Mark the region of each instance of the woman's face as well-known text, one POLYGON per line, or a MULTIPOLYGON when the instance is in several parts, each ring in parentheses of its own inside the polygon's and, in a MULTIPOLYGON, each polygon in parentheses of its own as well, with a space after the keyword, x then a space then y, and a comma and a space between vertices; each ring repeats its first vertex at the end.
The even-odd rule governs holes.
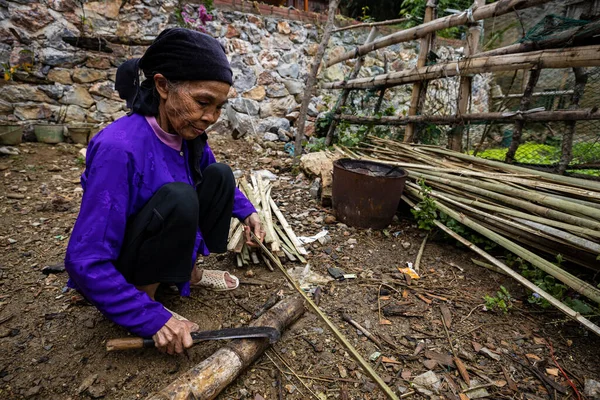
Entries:
POLYGON ((211 125, 219 119, 222 108, 227 101, 230 85, 224 82, 216 81, 184 81, 173 84, 168 84, 165 78, 161 75, 158 80, 155 75, 155 83, 161 99, 159 110, 161 126, 169 132, 178 134, 185 140, 191 140, 201 135, 211 125))

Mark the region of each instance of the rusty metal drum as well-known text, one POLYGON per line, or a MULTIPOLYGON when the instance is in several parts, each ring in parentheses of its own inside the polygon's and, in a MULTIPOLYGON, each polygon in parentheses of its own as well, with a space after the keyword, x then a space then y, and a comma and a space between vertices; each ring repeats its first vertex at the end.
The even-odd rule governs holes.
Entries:
POLYGON ((361 228, 383 229, 389 225, 397 210, 408 173, 400 168, 382 163, 344 158, 333 162, 333 176, 332 199, 334 212, 338 220, 350 226, 361 228))

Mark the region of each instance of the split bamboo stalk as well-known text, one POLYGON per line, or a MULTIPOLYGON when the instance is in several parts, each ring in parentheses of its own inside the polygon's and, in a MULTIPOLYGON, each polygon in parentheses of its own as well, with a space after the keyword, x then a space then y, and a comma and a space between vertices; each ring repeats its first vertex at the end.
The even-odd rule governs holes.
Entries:
POLYGON ((432 152, 449 156, 463 160, 471 163, 489 166, 502 170, 536 175, 550 182, 556 182, 572 186, 596 191, 600 191, 600 183, 593 181, 563 176, 508 164, 499 161, 489 160, 435 147, 423 147, 423 150, 427 152, 432 152))
POLYGON ((387 385, 370 365, 350 343, 345 337, 329 319, 325 313, 316 305, 300 287, 296 281, 291 277, 278 259, 270 253, 266 247, 262 243, 258 242, 260 246, 268 257, 277 265, 287 280, 305 300, 311 308, 327 326, 329 330, 333 333, 337 340, 343 345, 362 368, 380 388, 386 395, 389 399, 398 400, 396 395, 387 385))
MULTIPOLYGON (((472 76, 466 75, 460 75, 459 90, 457 111, 457 115, 463 115, 467 113, 471 99, 472 89, 472 76)), ((467 40, 467 45, 465 48, 465 57, 471 57, 478 52, 480 36, 481 38, 482 24, 473 22, 475 23, 468 23, 469 29, 467 40)), ((458 124, 449 136, 448 139, 448 148, 457 151, 462 151, 463 146, 464 124, 458 124)), ((476 9, 485 5, 485 0, 475 0, 472 8, 476 9)))
POLYGON ((266 235, 265 238, 265 242, 271 244, 271 249, 274 253, 280 251, 280 245, 277 236, 273 227, 273 222, 271 216, 271 211, 269 205, 269 201, 267 200, 266 191, 264 186, 262 177, 257 177, 257 185, 259 194, 261 199, 263 215, 264 217, 266 235))
MULTIPOLYGON (((437 220, 433 222, 447 234, 451 236, 473 251, 480 255, 531 291, 538 294, 563 313, 573 319, 577 321, 596 334, 600 337, 600 328, 552 296, 535 285, 500 261, 453 231, 437 220)), ((401 198, 411 207, 416 207, 415 203, 410 200, 405 196, 401 198)))
POLYGON ((299 112, 297 131, 295 139, 294 155, 296 164, 299 163, 302 152, 302 141, 304 138, 304 132, 308 108, 316 82, 317 76, 327 44, 328 44, 334 24, 335 12, 341 0, 329 0, 329 9, 326 23, 321 41, 313 60, 310 73, 308 77, 304 91, 304 95, 299 112))
POLYGON ((366 27, 372 27, 390 25, 397 24, 408 21, 408 18, 400 18, 398 19, 388 20, 384 21, 369 23, 362 23, 339 28, 332 30, 332 33, 335 33, 351 29, 354 29, 366 27))
POLYGON ((269 199, 271 209, 278 219, 284 231, 288 236, 291 242, 300 255, 306 255, 308 254, 300 242, 287 221, 272 198, 269 199))
MULTIPOLYGON (((238 339, 233 341, 218 350, 202 362, 186 372, 169 385, 158 392, 150 396, 148 400, 184 400, 188 399, 207 400, 213 399, 262 354, 270 346, 267 339, 238 339)), ((251 322, 249 326, 262 326, 275 328, 281 332, 299 318, 304 312, 304 302, 300 296, 295 296, 281 301, 255 321, 251 322)))
MULTIPOLYGON (((338 100, 334 106, 331 112, 334 115, 338 113, 340 108, 344 106, 347 100, 350 90, 344 89, 340 95, 338 100)), ((334 133, 337 126, 338 120, 334 119, 329 126, 325 141, 325 146, 330 146, 332 142, 334 133)), ((348 79, 355 79, 358 75, 364 61, 363 56, 357 60, 351 73, 348 79)), ((373 27, 370 32, 365 42, 368 43, 372 41, 375 37, 377 32, 377 28, 373 27)))
MULTIPOLYGON (((532 252, 516 244, 502 236, 476 222, 463 214, 458 213, 441 203, 435 203, 438 209, 457 221, 463 224, 479 233, 527 261, 564 283, 579 293, 587 297, 596 303, 600 302, 600 290, 563 270, 532 252)), ((408 190, 412 195, 422 199, 422 195, 417 191, 409 187, 408 190)))
POLYGON ((576 246, 596 254, 596 255, 600 256, 600 244, 597 243, 567 232, 542 224, 534 222, 519 218, 514 218, 523 224, 527 225, 539 230, 547 233, 554 236, 561 238, 571 243, 576 246))
POLYGON ((478 58, 468 59, 456 62, 448 62, 420 68, 415 68, 372 77, 360 78, 348 81, 340 81, 320 84, 323 89, 370 89, 384 87, 389 87, 416 82, 422 80, 430 80, 468 74, 474 74, 490 72, 509 71, 517 69, 543 69, 600 66, 600 46, 583 46, 567 49, 551 49, 505 56, 494 56, 486 58, 478 58))
MULTIPOLYGON (((531 96, 539 79, 541 72, 541 68, 535 68, 530 71, 527 84, 520 102, 519 110, 522 112, 528 110, 531 102, 531 96)), ((515 122, 513 130, 512 140, 505 157, 505 163, 513 163, 516 152, 520 144, 522 131, 525 125, 524 121, 520 120, 515 122)))
POLYGON ((285 244, 287 245, 288 249, 292 251, 295 256, 303 263, 306 264, 306 260, 297 250, 290 239, 286 234, 279 226, 275 224, 274 227, 279 236, 283 239, 282 245, 285 244))
POLYGON ((546 3, 552 0, 500 0, 498 2, 477 8, 471 12, 467 11, 459 14, 436 19, 430 22, 383 37, 368 45, 363 45, 356 48, 328 61, 325 67, 329 67, 346 60, 364 55, 372 51, 398 43, 405 42, 422 38, 431 33, 447 28, 464 25, 469 22, 473 22, 510 13, 519 10, 528 8, 546 3))
MULTIPOLYGON (((422 109, 422 104, 421 100, 424 96, 427 90, 428 85, 428 81, 424 80, 415 82, 413 86, 410 105, 408 112, 409 117, 419 114, 422 109)), ((435 31, 423 37, 420 41, 420 48, 416 66, 419 68, 425 67, 427 59, 430 49, 434 47, 435 35, 435 31)), ((437 4, 439 0, 428 0, 426 4, 424 23, 428 23, 437 18, 437 4)), ((412 142, 414 138, 415 128, 415 124, 409 123, 406 127, 403 141, 406 143, 412 142)))

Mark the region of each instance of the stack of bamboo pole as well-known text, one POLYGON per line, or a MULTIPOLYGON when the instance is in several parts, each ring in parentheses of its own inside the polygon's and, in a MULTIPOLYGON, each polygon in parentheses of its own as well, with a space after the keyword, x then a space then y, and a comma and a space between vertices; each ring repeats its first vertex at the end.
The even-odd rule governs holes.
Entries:
POLYGON ((600 270, 600 182, 579 179, 551 174, 475 157, 433 146, 408 145, 400 142, 370 136, 368 141, 353 149, 337 147, 338 151, 349 157, 383 162, 402 167, 409 173, 404 195, 415 203, 419 203, 424 195, 416 181, 423 180, 432 189, 429 195, 435 200, 437 210, 456 220, 550 275, 595 303, 600 303, 600 290, 556 265, 558 255, 571 264, 580 266, 595 273, 600 270))
MULTIPOLYGON (((298 261, 306 263, 304 256, 307 252, 300 242, 279 208, 271 197, 272 186, 269 180, 263 178, 260 174, 255 172, 250 177, 250 182, 243 176, 238 181, 238 188, 242 191, 255 207, 266 233, 265 242, 273 253, 282 258, 286 258, 293 262, 298 261)), ((228 250, 236 252, 237 266, 242 267, 260 263, 259 254, 246 243, 246 237, 243 224, 237 219, 233 218, 230 227, 228 246, 228 250)), ((264 254, 260 253, 261 258, 270 270, 274 270, 269 259, 264 254)))

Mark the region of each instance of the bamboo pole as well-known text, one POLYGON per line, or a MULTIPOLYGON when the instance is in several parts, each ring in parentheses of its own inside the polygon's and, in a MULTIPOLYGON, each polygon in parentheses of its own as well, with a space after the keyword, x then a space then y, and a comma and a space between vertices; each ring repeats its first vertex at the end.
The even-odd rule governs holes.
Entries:
POLYGON ((522 53, 506 56, 496 56, 484 58, 476 58, 453 62, 444 63, 386 74, 373 77, 359 78, 349 81, 341 81, 320 84, 323 89, 370 89, 382 87, 389 87, 416 82, 422 80, 428 80, 451 77, 459 75, 504 71, 511 71, 517 69, 530 69, 535 68, 544 69, 578 67, 600 66, 600 46, 583 46, 567 49, 557 49, 543 50, 527 53, 522 53))
MULTIPOLYGON (((472 92, 472 76, 466 75, 460 75, 459 89, 457 115, 462 115, 467 114, 472 92)), ((465 48, 465 57, 471 57, 478 52, 480 38, 483 27, 478 21, 477 23, 468 23, 469 31, 467 39, 467 45, 465 48)), ((448 148, 457 151, 462 151, 463 145, 464 124, 458 124, 449 136, 448 139, 448 148)), ((485 0, 475 0, 472 8, 476 9, 485 5, 485 0)))
POLYGON ((586 250, 600 256, 600 244, 563 231, 546 225, 534 222, 519 218, 514 218, 523 224, 524 224, 549 234, 563 239, 578 247, 586 250))
MULTIPOLYGON (((424 80, 415 82, 413 86, 410 105, 408 112, 409 117, 419 114, 421 110, 419 106, 421 102, 421 98, 425 95, 429 81, 424 80)), ((420 49, 416 66, 419 68, 425 67, 427 59, 430 49, 434 47, 435 35, 435 31, 423 37, 420 41, 420 49)), ((426 6, 424 19, 424 23, 428 23, 437 18, 437 4, 439 0, 428 0, 426 6)), ((415 124, 410 123, 406 126, 403 142, 408 143, 414 141, 415 128, 415 124)))
MULTIPOLYGON (((500 261, 453 231, 437 220, 434 222, 440 229, 460 242, 467 247, 483 257, 501 270, 506 274, 511 277, 531 291, 538 294, 559 310, 569 317, 577 321, 596 334, 600 337, 600 328, 552 296, 535 285, 500 261)), ((414 208, 416 207, 415 203, 409 200, 405 195, 401 198, 410 206, 414 208)))
MULTIPOLYGON (((567 121, 565 132, 563 136, 561 150, 561 159, 560 159, 557 172, 563 176, 572 158, 572 147, 576 126, 576 122, 572 121, 567 121)), ((572 68, 575 76, 575 86, 570 108, 578 108, 580 100, 583 96, 588 79, 588 75, 584 68, 572 68)))
POLYGON ((339 28, 333 30, 332 33, 335 33, 351 29, 363 28, 364 27, 369 27, 373 28, 373 27, 389 25, 397 24, 408 21, 410 18, 398 18, 400 19, 395 19, 377 22, 369 23, 362 23, 339 28))
MULTIPOLYGON (((541 69, 535 68, 530 71, 530 75, 527 84, 520 102, 519 110, 522 112, 528 110, 531 102, 531 96, 537 83, 541 73, 541 69)), ((513 131, 512 140, 505 157, 505 163, 513 163, 516 152, 520 144, 522 132, 525 122, 521 120, 515 122, 513 131)))
POLYGON ((314 58, 310 73, 306 83, 303 99, 299 113, 297 131, 295 139, 294 155, 295 159, 293 163, 298 164, 302 153, 302 141, 304 138, 304 133, 307 113, 309 104, 312 97, 312 93, 316 82, 317 76, 322 59, 329 40, 334 23, 335 12, 341 0, 329 0, 329 9, 326 23, 321 41, 314 58))
MULTIPOLYGON (((600 303, 600 290, 563 270, 532 252, 516 244, 502 236, 474 221, 470 218, 463 214, 458 213, 443 204, 438 202, 436 205, 438 209, 457 221, 479 233, 527 261, 552 276, 564 283, 571 288, 581 294, 587 297, 596 303, 600 303)), ((410 193, 418 198, 422 199, 422 195, 416 190, 408 187, 410 193)))
MULTIPOLYGON (((189 399, 204 400, 213 399, 232 382, 269 347, 268 339, 236 339, 218 350, 202 362, 186 372, 169 385, 147 399, 151 400, 185 400, 189 399)), ((281 332, 299 318, 304 312, 304 302, 300 296, 294 296, 281 301, 260 317, 248 325, 253 326, 262 326, 275 328, 281 332)))
MULTIPOLYGON (((344 106, 347 100, 350 90, 344 89, 341 94, 338 100, 331 111, 332 115, 338 114, 340 107, 344 106)), ((334 133, 337 126, 338 120, 334 119, 331 123, 327 132, 325 142, 325 146, 330 146, 332 142, 334 133)), ((364 61, 364 57, 360 57, 356 62, 353 70, 350 75, 348 79, 355 79, 358 75, 364 61)), ((368 43, 372 41, 375 37, 377 32, 377 28, 373 27, 370 32, 365 42, 368 43)))
POLYGON ((347 52, 327 62, 326 68, 349 59, 358 57, 366 54, 372 51, 398 43, 405 42, 422 38, 427 35, 442 29, 464 25, 468 23, 502 15, 516 11, 547 3, 552 0, 499 0, 501 1, 478 8, 470 12, 468 11, 458 14, 436 19, 430 22, 383 37, 368 45, 362 45, 353 50, 347 52))
POLYGON ((273 227, 273 223, 271 215, 271 210, 269 206, 269 202, 267 199, 267 195, 266 190, 264 186, 262 177, 258 176, 257 178, 258 188, 259 195, 261 199, 263 216, 264 216, 266 236, 265 234, 265 242, 270 243, 271 245, 271 249, 274 253, 280 251, 280 245, 277 236, 273 227))
POLYGON ((484 159, 436 147, 422 147, 422 150, 426 152, 432 152, 442 154, 473 163, 488 166, 502 170, 528 174, 533 174, 552 182, 556 182, 568 185, 596 191, 600 191, 600 183, 588 180, 563 176, 531 169, 508 164, 498 161, 484 159))
POLYGON ((278 219, 284 231, 288 236, 291 242, 300 255, 307 255, 307 252, 300 242, 287 221, 272 198, 269 198, 270 205, 271 209, 278 219))
POLYGON ((459 115, 429 115, 397 116, 367 117, 343 114, 334 116, 334 119, 347 121, 352 124, 398 125, 405 125, 413 123, 428 123, 450 125, 461 123, 484 123, 490 121, 494 121, 513 122, 519 120, 531 122, 581 121, 586 120, 600 120, 600 110, 595 107, 586 109, 525 112, 496 112, 478 113, 459 115))
POLYGON ((258 241, 259 245, 270 259, 277 265, 288 281, 304 299, 312 309, 316 313, 338 340, 343 345, 362 368, 380 388, 386 395, 389 399, 396 400, 400 399, 396 395, 387 385, 370 365, 350 343, 331 321, 329 319, 325 313, 316 305, 300 287, 296 281, 291 277, 278 259, 272 255, 264 245, 258 241))

